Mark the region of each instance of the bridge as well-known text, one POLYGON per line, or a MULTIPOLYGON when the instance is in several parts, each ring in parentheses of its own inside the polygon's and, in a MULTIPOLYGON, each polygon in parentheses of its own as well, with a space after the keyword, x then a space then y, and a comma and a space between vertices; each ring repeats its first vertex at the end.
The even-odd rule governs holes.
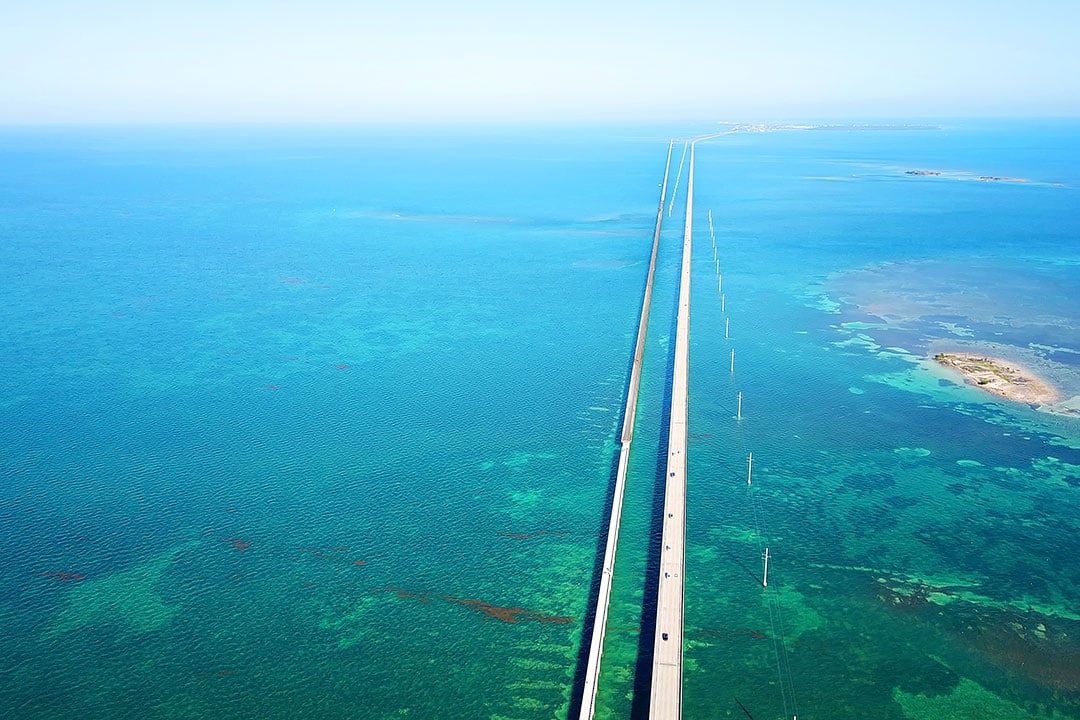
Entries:
POLYGON ((686 505, 689 346, 689 325, 695 150, 697 140, 690 144, 682 261, 679 292, 667 459, 658 587, 656 621, 650 702, 650 718, 657 720, 678 720, 681 716, 684 609, 684 584, 686 505))
MULTIPOLYGON (((690 293, 693 223, 694 175, 696 143, 735 131, 693 137, 689 142, 689 160, 670 410, 670 414, 655 629, 641 628, 655 633, 650 700, 650 720, 677 720, 681 719, 684 628, 684 593, 688 412, 690 293)), ((653 239, 652 251, 624 414, 619 462, 614 488, 603 562, 578 720, 593 720, 600 675, 600 667, 611 593, 623 498, 641 377, 642 361, 673 148, 675 139, 669 145, 653 239)))

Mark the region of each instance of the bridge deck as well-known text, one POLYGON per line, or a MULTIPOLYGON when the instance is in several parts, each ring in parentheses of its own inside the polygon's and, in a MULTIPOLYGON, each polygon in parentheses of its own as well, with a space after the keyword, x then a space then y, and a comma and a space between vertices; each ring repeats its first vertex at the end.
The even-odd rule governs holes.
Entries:
POLYGON ((662 535, 650 706, 650 720, 679 720, 681 716, 682 682, 686 500, 689 339, 689 314, 695 143, 691 143, 688 177, 682 263, 679 294, 666 477, 666 483, 662 535))

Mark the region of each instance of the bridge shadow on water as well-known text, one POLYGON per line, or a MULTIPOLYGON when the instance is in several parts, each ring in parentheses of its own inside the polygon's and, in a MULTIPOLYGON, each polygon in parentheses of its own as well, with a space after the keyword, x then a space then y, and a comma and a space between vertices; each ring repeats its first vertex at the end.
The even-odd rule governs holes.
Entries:
MULTIPOLYGON (((665 359, 665 377, 661 415, 659 443, 653 479, 654 483, 648 538, 646 571, 642 581, 642 608, 637 657, 634 672, 633 694, 630 716, 632 720, 645 720, 649 715, 657 606, 667 465, 669 449, 669 436, 679 295, 676 290, 671 308, 670 316, 667 353, 665 359)), ((675 275, 677 283, 681 273, 681 261, 675 275)))
MULTIPOLYGON (((676 265, 674 275, 675 290, 669 311, 668 344, 666 352, 658 447, 654 472, 648 536, 646 570, 642 579, 642 610, 637 655, 635 663, 630 718, 634 720, 647 720, 649 714, 660 564, 670 422, 679 299, 678 291, 682 268, 681 258, 676 265)), ((576 660, 568 718, 574 720, 580 716, 584 686, 593 634, 605 552, 619 462, 619 452, 613 454, 609 474, 608 488, 603 509, 592 569, 587 609, 583 622, 582 639, 576 660)), ((626 415, 625 401, 618 419, 617 448, 621 449, 622 430, 626 415)), ((632 352, 625 375, 624 388, 629 388, 634 361, 632 352)), ((643 304, 648 281, 646 276, 641 296, 643 304)), ((657 276, 663 260, 657 256, 657 276)), ((635 333, 633 348, 636 352, 638 333, 635 333)), ((680 235, 678 246, 680 259, 682 244, 680 235)), ((657 305, 655 294, 651 316, 657 305)), ((654 277, 654 293, 658 280, 654 277)))
MULTIPOLYGON (((609 472, 608 488, 603 508, 601 525, 599 529, 591 574, 587 609, 583 619, 582 639, 577 656, 573 678, 571 699, 568 716, 571 720, 575 720, 579 717, 595 623, 607 538, 614 499, 615 482, 617 477, 620 453, 615 452, 609 472)), ((624 406, 618 426, 620 438, 625 410, 624 406)), ((617 446, 621 448, 621 441, 617 446)))
MULTIPOLYGON (((609 471, 607 490, 599 527, 590 581, 587 609, 583 621, 582 639, 576 659, 568 716, 569 720, 576 720, 580 715, 589 657, 593 636, 607 540, 609 530, 621 450, 621 442, 627 409, 624 397, 616 426, 616 451, 613 455, 609 471)), ((634 338, 631 353, 624 377, 623 389, 629 390, 640 331, 640 312, 637 317, 639 326, 634 338)), ((642 286, 640 309, 643 305, 648 288, 648 272, 642 286)), ((651 258, 652 240, 650 236, 649 253, 651 258)))

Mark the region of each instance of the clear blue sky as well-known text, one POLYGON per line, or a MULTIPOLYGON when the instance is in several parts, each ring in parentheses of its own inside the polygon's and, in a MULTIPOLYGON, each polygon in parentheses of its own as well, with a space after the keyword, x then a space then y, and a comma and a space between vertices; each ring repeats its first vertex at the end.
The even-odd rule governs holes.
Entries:
POLYGON ((0 122, 410 121, 533 120, 544 121, 734 119, 818 117, 1080 115, 1080 0, 777 0, 640 2, 636 0, 447 1, 369 0, 5 0, 0 18, 0 122))

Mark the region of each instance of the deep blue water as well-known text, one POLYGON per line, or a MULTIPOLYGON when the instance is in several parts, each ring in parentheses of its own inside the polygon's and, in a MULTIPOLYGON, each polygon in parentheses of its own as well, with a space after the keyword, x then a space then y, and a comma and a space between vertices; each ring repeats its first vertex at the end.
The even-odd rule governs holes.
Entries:
MULTIPOLYGON (((564 717, 570 703, 668 140, 695 128, 421 129, 206 128, 10 129, 0 131, 0 268, 4 268, 0 392, 0 712, 12 718, 564 717)), ((1080 714, 1080 568, 1075 561, 1080 480, 1080 374, 1080 124, 952 121, 937 129, 821 130, 729 135, 698 147, 692 316, 686 716, 738 717, 737 697, 760 717, 956 717, 965 712, 1080 714), (1027 363, 1062 391, 1054 412, 1004 402, 951 380, 927 358, 950 342, 1027 363), (775 558, 768 592, 756 584, 761 540, 775 558), (706 214, 711 209, 726 299, 722 314, 706 214), (744 484, 747 451, 756 454, 753 495, 744 484), (744 420, 734 421, 735 393, 744 392, 744 420), (1029 183, 977 181, 982 175, 1028 179, 1029 183)), ((631 715, 650 532, 681 227, 681 193, 664 232, 612 616, 599 714, 631 715)))

